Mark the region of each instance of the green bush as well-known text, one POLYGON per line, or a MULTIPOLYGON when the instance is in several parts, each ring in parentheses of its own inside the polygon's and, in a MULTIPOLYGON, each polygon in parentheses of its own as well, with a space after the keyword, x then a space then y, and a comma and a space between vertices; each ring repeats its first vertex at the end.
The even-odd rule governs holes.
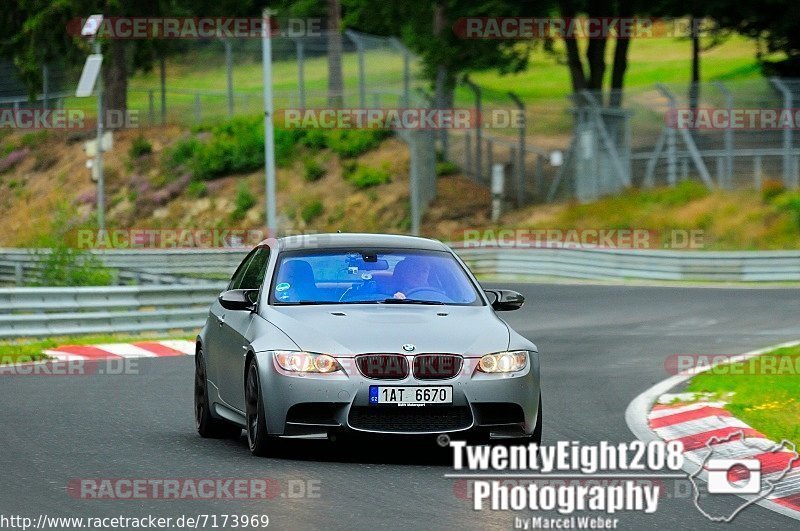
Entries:
POLYGON ((39 253, 34 255, 34 259, 38 264, 41 274, 36 281, 28 284, 34 286, 105 286, 112 285, 114 281, 113 270, 106 268, 97 257, 84 250, 70 248, 65 245, 55 245, 46 253, 39 253))
POLYGON ((328 146, 326 130, 318 129, 306 129, 301 142, 307 147, 314 150, 319 150, 327 147, 328 146))
POLYGON ((459 169, 457 165, 449 161, 442 161, 436 163, 436 176, 443 176, 452 175, 458 173, 459 169))
POLYGON ((236 222, 241 221, 245 216, 248 210, 255 206, 256 202, 256 198, 249 189, 245 182, 241 182, 238 186, 234 202, 234 210, 231 215, 231 221, 236 222))
POLYGON ((207 192, 207 187, 205 183, 201 181, 193 181, 188 184, 187 190, 187 195, 194 198, 199 198, 205 196, 207 192))
POLYGON ((40 131, 30 132, 23 135, 20 140, 20 145, 23 147, 27 147, 33 149, 40 147, 48 140, 49 134, 47 130, 42 130, 40 131))
POLYGON ((780 180, 776 179, 767 179, 763 184, 761 188, 762 200, 766 203, 770 202, 785 191, 784 183, 780 180))
POLYGON ((304 160, 304 177, 305 181, 310 182, 315 182, 322 178, 326 173, 326 171, 324 167, 314 159, 310 157, 304 160))
POLYGON ((795 192, 793 193, 784 193, 777 198, 775 202, 776 206, 781 210, 790 214, 797 228, 800 229, 800 193, 795 192))
POLYGON ((650 190, 637 190, 632 192, 644 203, 657 203, 670 206, 677 206, 687 204, 697 199, 700 199, 709 195, 710 191, 701 182, 690 180, 679 182, 675 187, 662 188, 658 188, 650 190))
POLYGON ((152 153, 152 144, 146 139, 142 136, 137 136, 133 141, 129 150, 129 155, 130 159, 135 160, 142 156, 147 155, 152 153))
MULTIPOLYGON (((179 141, 169 152, 166 165, 172 171, 184 164, 196 178, 208 180, 227 175, 252 172, 263 167, 265 162, 263 120, 259 118, 245 117, 238 117, 222 123, 210 126, 201 126, 193 129, 194 136, 179 141)), ((306 131, 298 130, 275 129, 274 137, 276 165, 280 167, 285 166, 293 160, 297 146, 303 139, 306 131)))
POLYGON ((303 206, 300 215, 305 223, 310 223, 321 215, 322 215, 324 211, 324 207, 322 203, 319 199, 314 199, 303 206))
POLYGON ((375 168, 359 164, 350 166, 345 166, 344 171, 346 180, 359 189, 364 189, 384 184, 391 182, 391 177, 387 168, 375 168))
POLYGON ((327 131, 326 138, 326 146, 342 158, 353 158, 376 148, 382 140, 392 133, 387 130, 366 130, 343 129, 327 131))
POLYGON ((173 170, 182 165, 188 165, 197 151, 201 150, 201 144, 196 137, 188 137, 177 141, 172 147, 165 152, 165 157, 164 164, 168 169, 173 170))

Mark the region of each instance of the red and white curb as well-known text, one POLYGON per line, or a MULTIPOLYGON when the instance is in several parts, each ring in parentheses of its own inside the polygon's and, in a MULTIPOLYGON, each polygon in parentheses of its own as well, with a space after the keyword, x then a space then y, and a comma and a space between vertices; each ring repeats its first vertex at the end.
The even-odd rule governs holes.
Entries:
POLYGON ((703 465, 711 449, 716 459, 755 459, 759 461, 763 479, 777 484, 775 488, 766 499, 797 512, 800 518, 800 457, 796 452, 771 440, 724 409, 724 402, 697 402, 689 404, 672 404, 678 395, 663 394, 648 416, 649 428, 665 441, 677 441, 683 443, 685 460, 696 470, 703 465))
POLYGON ((195 355, 195 343, 187 340, 163 340, 161 341, 144 341, 132 343, 120 343, 89 345, 77 345, 61 346, 54 349, 44 350, 44 354, 59 361, 125 359, 164 357, 195 355))
MULTIPOLYGON (((626 409, 626 421, 630 430, 640 439, 646 441, 656 440, 679 441, 684 444, 685 470, 694 475, 709 453, 709 447, 713 450, 715 458, 730 459, 757 459, 761 464, 761 470, 765 481, 781 479, 768 497, 753 502, 759 505, 792 518, 800 520, 800 460, 792 449, 775 451, 777 444, 737 418, 724 408, 724 402, 701 401, 692 403, 671 403, 682 396, 669 394, 670 390, 701 372, 711 370, 715 366, 707 366, 671 377, 655 385, 634 399, 626 409), (747 440, 742 442, 740 432, 747 440)), ((756 350, 730 359, 724 363, 731 363, 748 359, 779 348, 800 345, 800 340, 756 350)), ((698 476, 704 479, 705 473, 698 476)))

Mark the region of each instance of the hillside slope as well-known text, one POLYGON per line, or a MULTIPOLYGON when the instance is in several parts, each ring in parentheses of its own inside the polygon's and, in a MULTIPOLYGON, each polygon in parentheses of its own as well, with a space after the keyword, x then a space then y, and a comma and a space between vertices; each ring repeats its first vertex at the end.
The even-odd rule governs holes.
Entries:
MULTIPOLYGON (((768 180, 763 191, 710 192, 690 181, 673 190, 633 191, 585 205, 566 203, 532 206, 506 212, 495 227, 489 221, 490 197, 487 190, 459 174, 438 179, 438 197, 425 216, 422 229, 423 235, 452 240, 462 239, 464 229, 519 228, 640 228, 656 231, 679 229, 704 231, 704 245, 712 249, 800 249, 800 194, 784 191, 778 182, 768 180)), ((213 132, 168 127, 116 132, 114 149, 106 155, 107 223, 110 228, 218 228, 263 229, 264 175, 256 159, 248 161, 245 140, 234 134, 233 148, 220 140, 218 147, 213 132), (228 175, 215 159, 229 156, 232 167, 249 165, 251 170, 228 175), (206 159, 198 155, 208 151, 206 159)), ((401 140, 391 137, 378 140, 351 139, 326 147, 316 139, 284 139, 277 176, 279 213, 284 228, 300 231, 357 231, 406 233, 410 227, 408 199, 408 150, 401 140), (352 157, 351 146, 358 144, 358 154, 352 157)), ((82 144, 90 134, 41 133, 15 134, 0 133, 0 231, 0 246, 33 246, 47 244, 47 238, 83 228, 95 228, 95 186, 88 174, 82 144)), ((250 151, 261 148, 256 138, 250 151)))

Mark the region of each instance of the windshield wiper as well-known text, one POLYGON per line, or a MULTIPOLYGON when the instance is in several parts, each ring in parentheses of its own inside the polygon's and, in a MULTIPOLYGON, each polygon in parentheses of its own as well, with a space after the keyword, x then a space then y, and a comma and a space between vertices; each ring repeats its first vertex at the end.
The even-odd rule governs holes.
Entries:
POLYGON ((386 304, 409 304, 432 305, 444 305, 444 302, 436 301, 425 300, 413 299, 401 299, 389 298, 381 301, 386 304))

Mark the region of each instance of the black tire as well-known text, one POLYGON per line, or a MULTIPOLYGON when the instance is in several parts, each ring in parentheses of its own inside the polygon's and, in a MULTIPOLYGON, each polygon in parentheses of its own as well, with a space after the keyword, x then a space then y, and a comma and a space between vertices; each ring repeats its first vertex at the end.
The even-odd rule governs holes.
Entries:
POLYGON ((263 398, 258 369, 256 361, 252 361, 249 365, 245 387, 247 434, 248 443, 251 453, 255 456, 260 457, 264 457, 268 455, 271 448, 271 443, 266 424, 263 398))
POLYGON ((210 414, 210 405, 208 397, 208 392, 207 377, 202 349, 198 349, 195 359, 194 406, 196 429, 202 438, 236 438, 240 437, 242 431, 240 427, 223 420, 215 418, 210 414))

